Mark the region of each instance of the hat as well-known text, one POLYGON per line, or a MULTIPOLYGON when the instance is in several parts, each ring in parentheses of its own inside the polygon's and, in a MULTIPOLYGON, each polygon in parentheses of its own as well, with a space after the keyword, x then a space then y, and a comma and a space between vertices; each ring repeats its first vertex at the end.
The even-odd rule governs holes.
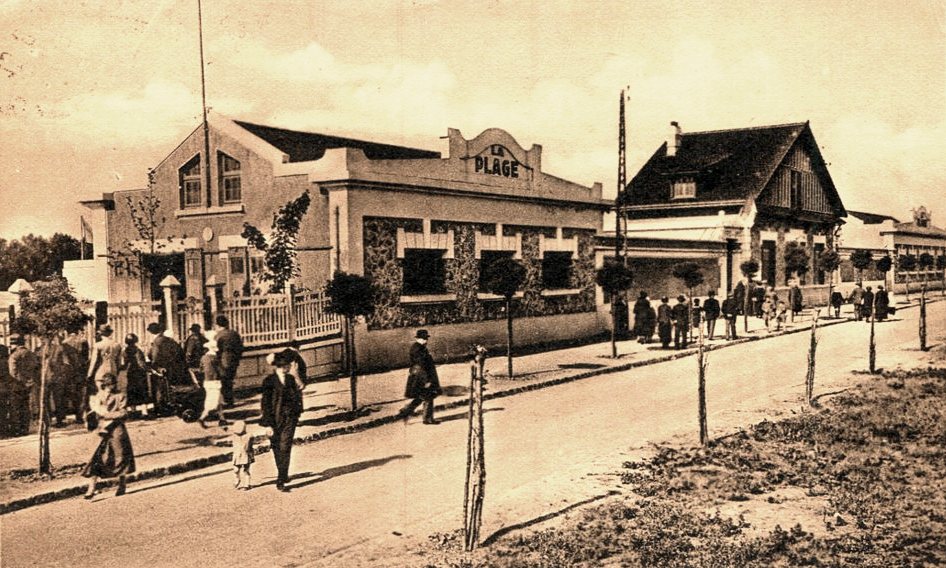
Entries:
POLYGON ((189 327, 190 331, 195 332, 200 332, 202 328, 200 324, 194 324, 189 327))
POLYGON ((14 334, 9 335, 9 343, 12 345, 25 345, 25 340, 23 336, 19 334, 14 333, 14 334))
POLYGON ((111 326, 107 324, 102 324, 98 329, 99 333, 104 336, 110 336, 113 332, 113 330, 111 326))
MULTIPOLYGON (((285 352, 286 351, 282 351, 273 355, 273 361, 271 364, 272 366, 277 367, 289 366, 291 363, 290 359, 285 352)), ((266 359, 269 360, 269 357, 266 359)))
POLYGON ((231 428, 231 432, 234 434, 241 435, 246 432, 246 425, 245 421, 241 420, 237 420, 232 423, 231 428))
POLYGON ((157 322, 153 322, 148 324, 147 328, 147 332, 156 335, 161 334, 163 330, 161 326, 157 322))
POLYGON ((422 339, 429 339, 430 336, 428 331, 425 329, 421 329, 416 332, 415 337, 415 338, 422 339))
POLYGON ((129 345, 137 343, 139 339, 136 334, 132 333, 130 333, 126 335, 125 339, 125 343, 129 345))
POLYGON ((684 295, 679 295, 677 298, 678 301, 680 302, 684 302, 686 299, 684 295))

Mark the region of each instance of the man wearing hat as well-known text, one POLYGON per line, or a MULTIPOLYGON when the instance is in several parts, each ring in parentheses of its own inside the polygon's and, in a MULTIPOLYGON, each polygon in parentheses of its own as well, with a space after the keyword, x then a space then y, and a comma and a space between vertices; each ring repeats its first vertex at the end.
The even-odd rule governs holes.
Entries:
POLYGON ((9 355, 8 366, 14 385, 11 404, 12 424, 12 430, 18 435, 28 434, 31 417, 39 415, 39 388, 41 365, 39 357, 25 346, 25 340, 23 336, 18 334, 10 334, 9 341, 13 349, 9 355))
POLYGON ((410 361, 409 374, 405 391, 405 398, 413 399, 399 412, 399 416, 406 421, 420 405, 424 403, 424 424, 434 425, 439 423, 433 417, 434 398, 442 393, 435 364, 426 346, 430 336, 427 330, 421 329, 416 332, 415 341, 411 346, 409 355, 410 361))
POLYGON ((687 336, 690 324, 689 307, 686 302, 686 297, 680 294, 677 298, 678 303, 672 307, 672 317, 674 324, 674 343, 675 349, 687 348, 687 336))
POLYGON ((147 326, 147 330, 152 336, 151 346, 149 352, 152 369, 157 372, 153 373, 151 397, 156 409, 159 413, 167 409, 170 403, 169 384, 181 384, 186 373, 185 369, 184 352, 180 345, 173 339, 164 335, 165 328, 157 323, 152 322, 147 326))
POLYGON ((184 347, 186 367, 194 383, 198 384, 197 376, 199 375, 201 367, 201 360, 204 350, 204 344, 208 341, 202 332, 201 325, 194 323, 190 328, 190 333, 185 341, 184 347))
POLYGON ((122 349, 121 345, 112 339, 113 330, 108 324, 104 324, 99 327, 98 331, 101 337, 93 346, 89 361, 89 367, 87 375, 94 381, 99 379, 106 374, 111 374, 117 377, 119 373, 119 366, 122 349))
POLYGON ((276 486, 279 491, 288 492, 289 468, 294 432, 303 409, 302 393, 295 378, 290 373, 291 361, 281 352, 275 354, 273 358, 274 372, 263 379, 262 387, 260 426, 266 427, 266 434, 270 439, 277 470, 276 486))

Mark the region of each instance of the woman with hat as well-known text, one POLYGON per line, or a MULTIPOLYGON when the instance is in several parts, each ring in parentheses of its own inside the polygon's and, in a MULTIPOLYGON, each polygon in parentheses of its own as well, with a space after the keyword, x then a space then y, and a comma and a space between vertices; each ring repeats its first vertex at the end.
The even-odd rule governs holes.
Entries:
POLYGON ((220 367, 218 355, 218 347, 215 331, 211 330, 206 333, 206 342, 204 346, 205 351, 201 359, 201 368, 203 372, 203 387, 205 395, 203 410, 198 420, 202 428, 206 428, 205 420, 213 413, 218 417, 218 425, 222 426, 226 425, 222 412, 222 373, 220 367))
POLYGON ((90 479, 85 498, 90 499, 95 495, 98 478, 119 477, 116 496, 124 495, 126 486, 125 479, 127 475, 135 472, 135 459, 129 436, 124 423, 127 413, 127 397, 117 389, 117 380, 114 374, 106 373, 96 379, 97 393, 91 398, 88 424, 101 439, 82 475, 90 479))
POLYGON ((149 416, 150 396, 147 372, 147 366, 144 353, 138 346, 138 338, 136 334, 130 332, 125 338, 125 347, 121 353, 119 368, 125 375, 125 390, 128 406, 134 410, 139 410, 145 418, 149 416))
POLYGON ((439 424, 433 417, 434 398, 442 393, 435 364, 426 346, 430 336, 427 330, 421 329, 416 332, 415 341, 411 346, 409 355, 410 363, 409 373, 405 391, 405 398, 413 399, 399 412, 399 416, 406 421, 420 405, 424 403, 424 424, 432 425, 439 424))

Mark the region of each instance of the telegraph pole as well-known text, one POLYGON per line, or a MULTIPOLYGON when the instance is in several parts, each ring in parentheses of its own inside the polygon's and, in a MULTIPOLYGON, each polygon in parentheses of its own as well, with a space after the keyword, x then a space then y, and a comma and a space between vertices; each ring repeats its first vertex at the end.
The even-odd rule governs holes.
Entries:
POLYGON ((210 155, 209 130, 207 114, 205 68, 202 32, 202 17, 201 0, 197 0, 200 59, 202 106, 205 162, 204 164, 206 187, 206 206, 209 208, 212 202, 210 155))
POLYGON ((615 203, 615 252, 617 259, 626 262, 624 258, 626 245, 626 219, 622 223, 626 186, 626 145, 625 122, 625 92, 623 88, 620 93, 619 112, 619 145, 617 185, 617 193, 615 203))

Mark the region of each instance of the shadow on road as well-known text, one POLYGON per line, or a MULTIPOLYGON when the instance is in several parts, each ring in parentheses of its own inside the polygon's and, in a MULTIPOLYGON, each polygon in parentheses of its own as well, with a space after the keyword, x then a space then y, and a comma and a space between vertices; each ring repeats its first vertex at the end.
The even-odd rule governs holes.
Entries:
POLYGON ((572 504, 559 510, 519 523, 501 528, 493 533, 481 542, 481 546, 488 546, 492 544, 502 537, 511 532, 522 529, 541 523, 559 516, 579 507, 601 500, 618 493, 617 491, 610 491, 602 495, 598 495, 572 504))
MULTIPOLYGON (((464 419, 468 418, 469 412, 462 412, 436 418, 441 422, 446 422, 464 419)), ((503 411, 506 409, 503 407, 492 407, 490 408, 484 408, 483 411, 484 414, 490 412, 499 411, 503 411)))
POLYGON ((229 473, 229 470, 221 470, 217 471, 211 471, 188 476, 165 482, 136 489, 129 489, 125 495, 130 495, 162 488, 186 482, 218 475, 229 473))
MULTIPOLYGON (((355 473, 371 468, 383 466, 392 461, 411 458, 414 456, 407 454, 400 454, 383 458, 368 460, 327 469, 319 473, 309 472, 295 475, 291 477, 290 484, 286 486, 292 490, 299 489, 313 484, 320 483, 339 476, 355 473), (300 479, 306 479, 299 483, 292 483, 300 479)), ((274 480, 261 484, 264 485, 275 483, 274 480)))

